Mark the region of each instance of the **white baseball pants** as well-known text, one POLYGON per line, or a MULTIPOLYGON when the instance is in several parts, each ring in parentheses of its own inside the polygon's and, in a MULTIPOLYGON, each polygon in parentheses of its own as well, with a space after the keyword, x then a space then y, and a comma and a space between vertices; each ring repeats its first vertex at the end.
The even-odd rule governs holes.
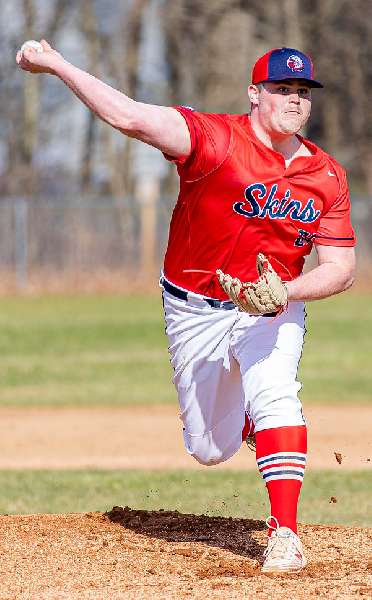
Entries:
POLYGON ((276 317, 256 317, 235 309, 229 310, 211 308, 199 294, 189 293, 188 300, 178 299, 164 290, 163 297, 166 326, 171 363, 174 369, 173 381, 177 389, 186 450, 199 462, 206 465, 213 465, 229 459, 240 448, 246 412, 254 422, 256 431, 271 428, 305 425, 298 393, 302 385, 296 379, 298 366, 302 351, 304 332, 304 306, 302 302, 290 303, 286 312, 276 317))

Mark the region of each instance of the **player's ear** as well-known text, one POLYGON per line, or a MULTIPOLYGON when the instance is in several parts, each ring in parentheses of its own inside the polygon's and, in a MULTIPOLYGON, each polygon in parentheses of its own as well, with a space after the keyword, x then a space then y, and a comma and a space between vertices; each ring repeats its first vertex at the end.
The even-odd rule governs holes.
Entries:
POLYGON ((259 88, 257 85, 251 84, 248 87, 248 96, 252 106, 257 105, 258 105, 259 101, 259 88))

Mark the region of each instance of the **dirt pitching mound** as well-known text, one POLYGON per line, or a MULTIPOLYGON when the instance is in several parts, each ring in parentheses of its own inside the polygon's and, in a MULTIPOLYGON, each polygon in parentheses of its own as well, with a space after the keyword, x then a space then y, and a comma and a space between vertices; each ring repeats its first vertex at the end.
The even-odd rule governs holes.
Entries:
POLYGON ((260 561, 266 538, 265 526, 262 521, 181 514, 177 512, 133 510, 129 508, 114 507, 108 514, 96 513, 64 515, 0 516, 0 599, 66 599, 70 600, 99 599, 214 599, 268 598, 285 597, 292 600, 306 598, 346 599, 364 597, 369 598, 372 594, 372 561, 369 555, 372 539, 372 529, 306 525, 299 528, 310 564, 299 574, 272 576, 260 574, 260 561))

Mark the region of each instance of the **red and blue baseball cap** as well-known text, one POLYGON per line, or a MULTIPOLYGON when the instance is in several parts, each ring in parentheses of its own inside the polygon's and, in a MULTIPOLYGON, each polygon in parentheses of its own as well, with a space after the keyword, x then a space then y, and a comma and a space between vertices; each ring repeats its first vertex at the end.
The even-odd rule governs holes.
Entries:
POLYGON ((298 79, 305 80, 310 87, 317 88, 323 88, 323 84, 313 79, 313 63, 311 57, 293 48, 282 47, 273 49, 269 51, 257 60, 253 68, 252 75, 252 83, 256 84, 269 81, 278 81, 290 79, 298 79))

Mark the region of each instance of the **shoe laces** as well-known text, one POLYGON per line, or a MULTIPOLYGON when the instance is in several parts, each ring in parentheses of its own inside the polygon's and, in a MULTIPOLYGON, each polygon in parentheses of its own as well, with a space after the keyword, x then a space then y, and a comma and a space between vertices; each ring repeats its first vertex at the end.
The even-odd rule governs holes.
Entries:
POLYGON ((266 519, 265 523, 269 530, 277 531, 280 528, 279 523, 276 517, 272 515, 271 515, 266 519), (275 526, 272 526, 271 522, 273 521, 275 526))
POLYGON ((296 534, 290 529, 286 527, 280 527, 278 521, 275 516, 271 516, 266 519, 266 524, 272 532, 269 538, 267 547, 264 552, 264 557, 270 556, 271 559, 281 559, 283 556, 290 557, 297 555, 297 558, 301 558, 298 555, 302 556, 302 545, 300 540, 296 534), (275 526, 270 523, 273 521, 275 526))

